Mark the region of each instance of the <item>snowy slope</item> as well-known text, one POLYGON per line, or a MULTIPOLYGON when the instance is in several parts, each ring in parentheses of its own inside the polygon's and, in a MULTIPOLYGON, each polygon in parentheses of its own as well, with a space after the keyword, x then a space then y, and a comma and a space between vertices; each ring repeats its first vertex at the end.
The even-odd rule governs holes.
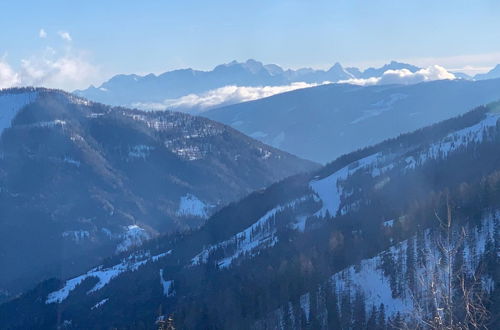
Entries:
POLYGON ((46 300, 46 304, 56 303, 60 303, 67 298, 70 293, 78 287, 81 283, 90 278, 97 278, 98 282, 86 293, 89 294, 96 292, 104 287, 116 277, 125 272, 135 271, 148 262, 154 262, 161 258, 166 256, 172 252, 168 251, 159 255, 151 256, 147 253, 143 254, 133 254, 126 258, 120 263, 110 267, 99 266, 80 276, 67 280, 62 288, 49 294, 46 300))
MULTIPOLYGON (((384 259, 389 255, 400 274, 405 274, 408 266, 407 255, 408 242, 415 244, 416 235, 409 239, 397 244, 369 259, 362 260, 358 265, 352 266, 332 275, 328 280, 328 284, 321 284, 325 288, 332 288, 340 304, 342 294, 349 292, 352 300, 361 292, 365 299, 365 308, 368 315, 373 306, 378 307, 383 304, 385 308, 386 318, 393 317, 399 312, 403 317, 409 317, 414 311, 414 295, 419 296, 422 292, 412 292, 404 275, 399 278, 392 278, 384 272, 384 259), (398 293, 393 290, 398 284, 390 282, 395 280, 403 285, 403 293, 398 293)), ((483 217, 479 226, 471 226, 463 229, 455 228, 454 234, 457 238, 464 230, 469 238, 464 243, 465 268, 464 272, 470 275, 476 271, 481 257, 485 252, 486 242, 493 239, 500 214, 498 210, 496 212, 488 213, 483 217), (474 251, 473 258, 470 251, 474 251)), ((423 251, 426 251, 423 262, 425 267, 417 263, 416 274, 417 280, 425 282, 433 278, 436 266, 441 262, 442 257, 439 253, 439 232, 426 230, 423 236, 423 251)), ((266 324, 284 324, 283 310, 286 310, 286 305, 272 313, 264 320, 257 322, 258 328, 266 324)), ((311 292, 307 292, 299 298, 300 308, 308 318, 311 304, 311 292)), ((327 318, 328 312, 320 302, 318 315, 327 318)), ((487 278, 483 278, 487 290, 491 291, 493 288, 487 278)), ((297 323, 293 322, 293 329, 301 328, 297 319, 297 323)), ((326 319, 322 319, 320 323, 326 323, 326 319)), ((414 255, 415 260, 418 255, 414 255)), ((291 306, 292 302, 287 305, 291 306)))
MULTIPOLYGON (((454 241, 461 242, 462 228, 466 234, 463 244, 463 271, 470 275, 476 269, 488 246, 490 253, 500 215, 497 190, 488 189, 497 182, 500 162, 496 156, 500 142, 498 123, 500 115, 494 105, 478 108, 468 114, 345 156, 313 173, 295 176, 253 193, 247 197, 220 210, 199 229, 177 236, 168 236, 143 245, 157 255, 164 251, 172 251, 168 256, 154 263, 134 252, 118 261, 97 267, 79 276, 72 276, 60 286, 43 282, 34 294, 42 292, 43 307, 38 308, 33 293, 22 297, 20 301, 33 305, 37 318, 47 308, 60 305, 66 318, 84 327, 89 319, 95 318, 107 325, 109 321, 98 313, 99 309, 119 313, 133 308, 138 314, 124 316, 129 324, 138 320, 151 325, 158 317, 150 306, 162 306, 164 315, 182 310, 176 317, 193 328, 200 324, 217 324, 228 329, 244 323, 246 328, 265 329, 300 329, 305 322, 318 322, 322 325, 329 316, 324 303, 326 288, 333 288, 339 304, 352 306, 361 295, 366 316, 376 307, 385 306, 385 318, 394 318, 397 313, 405 315, 415 306, 414 297, 425 296, 409 279, 440 278, 441 274, 430 275, 429 269, 440 267, 442 258, 437 247, 442 239, 436 215, 442 215, 448 192, 452 199, 458 227, 453 228, 454 241), (80 319, 71 316, 78 306, 87 306, 80 319), (217 307, 227 301, 232 303, 222 311, 217 307), (104 307, 92 308, 107 298, 104 307), (261 319, 254 324, 256 309, 261 319), (243 306, 235 302, 251 302, 243 306)), ((202 205, 193 197, 188 200, 186 210, 200 210, 202 205)), ((495 280, 486 276, 480 280, 484 288, 491 292, 495 280)))
POLYGON ((457 152, 461 151, 465 148, 477 145, 494 137, 497 123, 500 118, 500 113, 487 113, 483 119, 477 123, 445 135, 436 141, 406 148, 401 148, 394 152, 375 152, 346 165, 326 176, 314 178, 308 183, 312 194, 297 199, 285 204, 276 206, 250 226, 229 239, 207 247, 191 260, 194 265, 207 262, 212 254, 220 256, 212 261, 222 268, 231 266, 234 260, 240 258, 245 259, 257 255, 259 251, 273 247, 280 240, 276 233, 277 228, 274 218, 288 208, 299 207, 313 199, 319 207, 314 212, 297 214, 296 218, 290 223, 290 228, 303 232, 308 224, 314 224, 318 219, 344 215, 357 210, 364 201, 353 198, 353 178, 365 178, 367 186, 358 186, 354 189, 379 189, 390 180, 391 171, 401 171, 406 172, 413 171, 424 166, 431 160, 443 160, 457 152))

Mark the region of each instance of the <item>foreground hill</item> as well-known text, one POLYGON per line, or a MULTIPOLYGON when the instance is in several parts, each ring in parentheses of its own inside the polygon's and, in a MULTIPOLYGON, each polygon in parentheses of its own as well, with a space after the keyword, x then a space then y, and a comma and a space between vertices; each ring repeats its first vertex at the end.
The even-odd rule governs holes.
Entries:
MULTIPOLYGON (((442 304, 446 297, 459 297, 462 287, 474 297, 485 297, 480 301, 473 301, 491 312, 490 322, 498 322, 499 301, 498 262, 500 191, 500 125, 499 105, 478 108, 464 115, 341 157, 314 173, 292 177, 225 207, 213 215, 202 228, 185 234, 161 237, 131 253, 115 257, 76 277, 46 281, 30 292, 0 307, 0 327, 10 329, 65 327, 75 329, 111 328, 128 329, 151 329, 156 321, 171 313, 179 329, 343 329, 388 328, 416 327, 419 314, 425 321, 448 315, 442 304), (457 281, 446 281, 456 276, 457 281)), ((464 322, 470 322, 459 301, 452 311, 464 322)))
POLYGON ((58 91, 42 89, 11 89, 0 91, 0 235, 0 294, 12 293, 48 276, 69 276, 100 260, 104 256, 121 252, 161 233, 182 230, 200 225, 214 210, 249 193, 293 174, 316 168, 314 164, 260 143, 226 126, 206 119, 173 112, 149 113, 122 108, 113 108, 92 102, 58 91))
POLYGON ((293 91, 254 101, 234 105, 208 111, 202 115, 226 124, 265 143, 308 159, 323 163, 328 162, 343 154, 384 140, 464 113, 475 106, 488 103, 500 98, 500 79, 483 81, 447 80, 430 82, 407 86, 397 85, 371 86, 365 87, 341 84, 333 84, 293 91))

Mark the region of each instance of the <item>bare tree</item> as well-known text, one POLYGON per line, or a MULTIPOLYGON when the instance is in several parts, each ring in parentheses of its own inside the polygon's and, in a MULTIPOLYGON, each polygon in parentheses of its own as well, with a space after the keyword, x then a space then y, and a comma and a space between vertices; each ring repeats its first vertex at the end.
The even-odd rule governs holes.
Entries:
POLYGON ((463 262, 457 265, 460 259, 467 232, 464 227, 459 229, 453 224, 449 200, 447 200, 447 217, 444 222, 436 212, 436 217, 440 224, 440 232, 432 237, 432 242, 439 254, 427 257, 425 263, 419 271, 417 286, 410 294, 413 302, 413 310, 405 319, 402 325, 394 325, 398 328, 413 329, 460 330, 487 329, 486 325, 489 317, 488 311, 485 305, 486 293, 482 285, 480 268, 469 270, 463 262))

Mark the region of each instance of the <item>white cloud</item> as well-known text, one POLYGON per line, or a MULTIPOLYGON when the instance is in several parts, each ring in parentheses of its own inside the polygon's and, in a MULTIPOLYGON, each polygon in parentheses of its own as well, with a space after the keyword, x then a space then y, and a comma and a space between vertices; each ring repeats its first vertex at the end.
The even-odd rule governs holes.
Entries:
MULTIPOLYGON (((141 109, 152 110, 163 110, 166 108, 177 110, 193 112, 202 112, 220 106, 255 100, 298 89, 317 86, 321 84, 311 83, 297 82, 289 85, 277 86, 263 86, 259 87, 237 86, 232 85, 219 88, 200 94, 191 94, 175 99, 166 100, 162 103, 135 103, 131 105, 141 109)), ((330 83, 325 81, 323 84, 330 83)))
POLYGON ((21 60, 16 70, 4 58, 0 58, 0 88, 4 88, 20 86, 41 86, 51 88, 58 88, 70 91, 79 88, 85 87, 99 78, 100 73, 98 68, 88 61, 84 53, 73 51, 67 48, 62 54, 49 47, 43 51, 30 57, 21 60))
MULTIPOLYGON (((500 52, 492 52, 488 53, 465 54, 449 56, 431 57, 419 57, 397 58, 393 58, 390 60, 397 60, 398 62, 409 63, 421 67, 427 67, 438 63, 449 71, 463 72, 470 75, 474 75, 478 73, 484 73, 490 70, 500 62, 500 52)), ((354 66, 363 69, 370 67, 379 67, 387 63, 387 60, 380 60, 378 61, 351 62, 346 66, 354 66)))
POLYGON ((23 80, 23 85, 42 86, 62 88, 67 90, 71 90, 79 86, 81 81, 87 81, 97 74, 97 69, 83 58, 77 55, 72 55, 68 54, 60 57, 46 57, 40 58, 34 57, 22 60, 21 65, 21 72, 23 80))
POLYGON ((351 79, 339 81, 339 83, 347 83, 365 86, 370 85, 404 84, 405 85, 436 80, 455 79, 455 76, 444 68, 438 65, 432 65, 427 68, 419 70, 413 73, 407 69, 395 70, 386 70, 381 77, 376 77, 365 79, 351 79))
POLYGON ((47 38, 47 34, 45 30, 43 28, 39 30, 39 37, 42 38, 47 38))
POLYGON ((59 31, 58 33, 61 38, 66 41, 72 41, 72 38, 70 34, 68 33, 70 32, 63 31, 59 31))
POLYGON ((14 71, 10 66, 4 59, 0 59, 0 89, 5 88, 7 88, 20 85, 21 84, 21 80, 19 74, 14 71))

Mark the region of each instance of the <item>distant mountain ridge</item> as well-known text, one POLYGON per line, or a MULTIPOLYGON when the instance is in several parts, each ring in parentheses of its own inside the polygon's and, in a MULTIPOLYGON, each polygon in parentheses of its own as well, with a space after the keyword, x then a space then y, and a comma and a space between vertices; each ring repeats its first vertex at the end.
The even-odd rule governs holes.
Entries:
POLYGON ((275 86, 288 85, 295 82, 316 83, 322 83, 326 81, 333 82, 355 78, 367 78, 379 76, 387 70, 407 69, 412 72, 418 71, 419 67, 394 61, 379 68, 369 68, 363 71, 356 68, 345 68, 339 63, 335 63, 329 70, 323 70, 308 68, 303 68, 295 70, 290 69, 286 70, 275 64, 265 64, 249 58, 246 62, 239 62, 235 61, 217 66, 211 71, 202 71, 189 68, 165 72, 159 75, 151 74, 143 76, 133 74, 127 75, 116 75, 98 87, 91 86, 87 89, 74 91, 76 94, 94 101, 101 102, 106 104, 128 106, 138 103, 147 102, 162 102, 168 99, 174 99, 190 94, 197 94, 229 85, 244 86, 275 86))
POLYGON ((492 79, 500 78, 500 64, 497 65, 489 71, 485 73, 475 75, 474 78, 475 80, 479 80, 492 79))
POLYGON ((203 112, 202 116, 227 124, 240 131, 263 142, 304 158, 325 163, 353 150, 377 143, 394 136, 423 127, 465 112, 472 107, 500 99, 500 79, 476 81, 458 79, 427 82, 413 85, 385 85, 364 87, 346 84, 331 84, 292 91, 253 101, 226 106, 203 112))

